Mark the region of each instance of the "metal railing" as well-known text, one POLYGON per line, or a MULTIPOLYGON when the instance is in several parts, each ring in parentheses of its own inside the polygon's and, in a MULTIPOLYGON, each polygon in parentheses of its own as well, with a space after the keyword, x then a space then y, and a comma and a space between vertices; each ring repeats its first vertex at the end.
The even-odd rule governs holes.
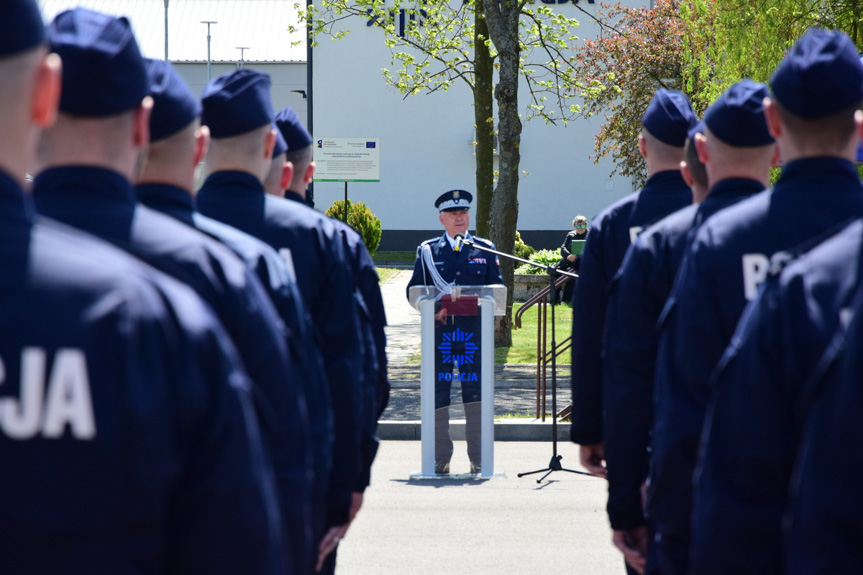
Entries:
MULTIPOLYGON (((556 342, 556 349, 549 349, 551 341, 548 335, 548 310, 553 293, 550 297, 550 286, 546 286, 522 305, 515 315, 514 320, 516 328, 521 328, 521 318, 526 311, 536 306, 538 315, 537 328, 537 355, 536 378, 536 408, 537 418, 544 422, 546 418, 546 407, 547 385, 549 377, 549 367, 553 356, 557 362, 557 357, 570 349, 572 338, 571 334, 562 341, 556 342)), ((555 292, 567 282, 574 279, 568 276, 561 276, 555 282, 555 292)), ((570 409, 568 405, 561 413, 566 412, 570 409)))

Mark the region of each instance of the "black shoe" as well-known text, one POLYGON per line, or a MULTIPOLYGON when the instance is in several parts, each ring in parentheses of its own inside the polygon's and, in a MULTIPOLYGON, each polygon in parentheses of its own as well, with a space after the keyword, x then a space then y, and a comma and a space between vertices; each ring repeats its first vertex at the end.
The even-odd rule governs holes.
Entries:
POLYGON ((450 466, 450 462, 442 460, 435 460, 435 474, 449 474, 450 466))

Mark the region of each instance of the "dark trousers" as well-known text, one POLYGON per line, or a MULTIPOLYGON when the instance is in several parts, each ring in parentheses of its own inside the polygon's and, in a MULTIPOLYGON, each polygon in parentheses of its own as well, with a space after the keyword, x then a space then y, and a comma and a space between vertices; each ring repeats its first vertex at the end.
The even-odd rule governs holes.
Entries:
POLYGON ((560 288, 562 292, 558 300, 560 303, 572 301, 572 296, 575 283, 578 280, 571 278, 560 288))
POLYGON ((690 541, 689 537, 674 536, 668 533, 660 533, 652 540, 653 550, 649 557, 648 566, 648 573, 660 573, 664 575, 686 575, 689 571, 689 561, 690 541), (655 564, 655 568, 651 569, 651 563, 655 564))
POLYGON ((462 401, 465 409, 466 429, 466 438, 468 445, 468 454, 470 461, 477 464, 481 462, 481 374, 482 368, 480 342, 481 325, 479 316, 449 316, 444 323, 435 327, 435 461, 450 461, 453 453, 453 445, 449 429, 449 410, 453 382, 459 382, 462 388, 462 401))

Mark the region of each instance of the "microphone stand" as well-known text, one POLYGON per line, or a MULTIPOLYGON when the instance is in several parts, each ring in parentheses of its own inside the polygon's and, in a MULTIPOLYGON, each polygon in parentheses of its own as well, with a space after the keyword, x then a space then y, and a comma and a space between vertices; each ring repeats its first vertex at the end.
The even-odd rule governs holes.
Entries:
POLYGON ((512 260, 528 264, 535 267, 545 269, 549 276, 549 284, 550 290, 548 295, 551 307, 551 334, 552 408, 552 447, 553 451, 551 459, 547 467, 532 471, 517 474, 518 477, 544 472, 543 476, 536 481, 539 483, 554 471, 562 471, 594 477, 596 476, 587 472, 563 468, 561 462, 562 456, 557 453, 557 414, 556 393, 557 389, 556 380, 556 350, 555 317, 556 300, 555 295, 555 280, 557 275, 563 275, 577 279, 578 275, 573 273, 560 270, 554 267, 537 263, 479 245, 470 239, 456 238, 462 244, 512 260))

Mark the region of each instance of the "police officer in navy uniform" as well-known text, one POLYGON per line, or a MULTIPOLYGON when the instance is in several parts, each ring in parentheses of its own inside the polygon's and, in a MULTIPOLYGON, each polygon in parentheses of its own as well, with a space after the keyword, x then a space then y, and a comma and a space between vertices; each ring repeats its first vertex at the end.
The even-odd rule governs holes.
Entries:
POLYGON ((649 435, 653 412, 652 407, 654 365, 650 350, 655 350, 655 323, 672 283, 683 253, 687 234, 692 225, 699 206, 707 196, 710 190, 705 166, 698 157, 694 141, 695 135, 704 132, 704 124, 701 120, 689 131, 681 164, 681 174, 692 190, 693 204, 675 212, 650 227, 631 244, 609 292, 605 354, 603 361, 605 404, 604 431, 604 452, 609 484, 607 511, 613 531, 613 543, 623 553, 628 570, 643 573, 653 548, 650 544, 650 530, 644 513, 643 490, 649 467, 649 435), (623 310, 632 315, 631 321, 623 310))
POLYGON ((82 9, 61 13, 48 29, 52 47, 65 61, 59 121, 42 135, 37 161, 41 167, 34 181, 34 200, 38 212, 110 241, 157 268, 190 285, 211 306, 231 336, 253 381, 268 449, 274 463, 286 536, 290 539, 305 531, 310 480, 307 463, 310 447, 305 401, 295 375, 296 369, 285 348, 282 323, 259 281, 229 249, 174 219, 137 204, 131 180, 136 174, 149 138, 150 87, 146 67, 127 21, 82 9))
POLYGON ((849 422, 833 420, 844 409, 832 403, 839 376, 839 355, 844 352, 845 329, 854 313, 854 302, 860 291, 860 269, 862 222, 856 219, 850 226, 841 225, 792 249, 792 262, 772 268, 756 299, 747 306, 712 378, 715 388, 707 411, 693 493, 693 565, 701 566, 709 557, 718 562, 720 567, 698 567, 706 572, 719 572, 719 568, 739 568, 742 573, 780 571, 799 562, 798 573, 857 572, 855 545, 853 569, 814 567, 816 561, 848 561, 828 551, 837 526, 823 516, 817 525, 797 521, 793 527, 806 535, 806 541, 783 542, 783 531, 795 464, 807 427, 816 444, 809 461, 820 461, 831 477, 823 479, 817 490, 832 492, 825 497, 810 486, 798 492, 807 507, 809 499, 820 498, 821 503, 848 497, 849 509, 854 509, 854 493, 834 491, 833 476, 844 475, 849 454, 847 442, 826 429, 841 429, 844 436, 849 422), (842 474, 830 462, 842 461, 842 474), (833 459, 824 459, 821 452, 831 453, 833 459), (794 562, 785 561, 788 555, 795 555, 794 562))
POLYGON ((667 215, 692 203, 692 192, 679 172, 687 133, 696 123, 696 117, 686 96, 678 91, 659 89, 642 117, 643 132, 639 137, 639 149, 647 164, 648 180, 640 191, 624 198, 603 211, 594 220, 581 257, 580 272, 573 295, 572 362, 572 389, 571 440, 580 445, 581 464, 593 474, 604 475, 603 458, 603 383, 601 350, 603 341, 608 289, 632 240, 645 228, 667 215))
MULTIPOLYGON (((356 286, 355 294, 362 335, 362 394, 365 414, 361 447, 362 455, 362 472, 354 488, 355 498, 359 499, 371 481, 371 468, 378 448, 377 423, 388 402, 390 386, 387 374, 386 341, 385 329, 386 318, 379 280, 374 264, 362 238, 356 230, 339 220, 332 220, 339 232, 356 286)), ((279 111, 275 117, 278 138, 272 168, 263 183, 266 192, 306 206, 306 190, 313 178, 315 166, 313 159, 312 137, 291 107, 279 111), (283 142, 285 150, 281 151, 278 139, 283 142)), ((327 556, 322 572, 329 573, 335 569, 336 550, 327 556)))
MULTIPOLYGON (((385 329, 387 322, 377 271, 361 236, 354 228, 335 218, 334 223, 340 231, 346 253, 349 257, 358 292, 360 316, 368 326, 373 338, 367 343, 370 350, 366 355, 373 359, 374 374, 368 383, 366 394, 371 393, 372 408, 370 421, 373 431, 389 400, 390 385, 387 373, 386 340, 385 329)), ((279 136, 284 140, 286 148, 283 159, 274 155, 274 165, 270 174, 264 182, 264 187, 268 192, 292 201, 308 205, 307 187, 312 182, 315 168, 313 158, 312 137, 292 108, 284 108, 275 115, 275 123, 279 136), (285 163, 279 179, 279 162, 285 163)), ((364 450, 373 459, 377 441, 372 452, 364 450)), ((370 470, 371 460, 367 460, 366 471, 370 470)))
POLYGON ((363 455, 361 448, 364 417, 360 374, 363 364, 354 281, 338 230, 329 218, 306 206, 266 194, 262 182, 271 166, 275 135, 269 76, 247 68, 214 78, 205 89, 202 99, 202 123, 210 128, 211 141, 206 160, 207 177, 196 198, 201 213, 233 226, 262 240, 292 261, 301 293, 318 335, 326 372, 334 436, 328 458, 316 470, 316 476, 327 479, 316 481, 313 496, 313 531, 319 542, 318 564, 335 548, 359 509, 361 498, 354 490, 361 478, 363 455), (237 118, 251 118, 238 125, 237 118))
MULTIPOLYGON (((821 563, 817 567, 811 552, 827 556, 833 544, 821 545, 837 533, 835 519, 802 528, 819 544, 795 541, 807 548, 791 563, 783 559, 782 528, 792 468, 811 409, 820 410, 820 397, 832 394, 838 370, 823 358, 826 350, 836 354, 835 336, 842 331, 860 286, 861 228, 860 221, 834 236, 835 228, 828 229, 829 241, 818 235, 789 252, 805 254, 785 266, 777 261, 757 298, 749 304, 712 380, 712 398, 704 429, 694 495, 692 567, 699 573, 776 573, 792 566, 799 572, 859 572, 859 564, 821 563)), ((773 192, 778 204, 780 192, 819 195, 793 219, 808 223, 819 218, 823 199, 840 194, 863 196, 863 189, 854 167, 857 136, 855 113, 863 104, 863 70, 853 44, 841 33, 815 30, 804 35, 777 68, 773 76, 774 110, 781 105, 784 111, 769 118, 779 129, 778 142, 789 164, 773 192), (824 107, 827 117, 820 121, 801 121, 801 117, 820 116, 824 107)), ((827 480, 817 488, 830 494, 799 491, 800 498, 834 499, 849 492, 835 492, 827 480)), ((813 448, 837 453, 838 444, 821 442, 813 448)), ((860 214, 858 205, 837 216, 840 223, 846 215, 860 214)), ((830 416, 816 424, 834 428, 837 424, 830 416)), ((798 551, 787 545, 785 551, 796 555, 798 551)), ((824 438, 832 433, 817 431, 824 438)))
MULTIPOLYGON (((477 286, 503 284, 497 257, 472 246, 460 245, 457 235, 494 250, 494 245, 486 239, 469 236, 469 209, 473 195, 464 190, 451 190, 438 197, 434 205, 439 211, 439 219, 446 231, 442 236, 425 241, 418 248, 413 274, 408 283, 407 290, 416 285, 444 285, 477 286)), ((459 374, 466 420, 466 435, 471 473, 480 473, 481 469, 481 403, 479 375, 481 371, 480 353, 475 353, 473 361, 459 365, 455 358, 450 364, 440 350, 443 338, 448 338, 458 345, 462 334, 469 339, 471 334, 478 338, 479 330, 478 316, 443 316, 444 326, 436 327, 435 358, 436 387, 435 398, 435 473, 449 473, 453 445, 449 432, 449 409, 452 378, 459 374)), ((471 341, 465 341, 464 346, 470 345, 471 341)))
MULTIPOLYGON (((237 229, 202 215, 196 209, 192 190, 196 166, 205 154, 209 139, 208 127, 200 126, 201 103, 169 62, 151 59, 147 64, 153 108, 150 118, 150 143, 147 162, 135 188, 138 198, 144 205, 168 215, 208 235, 231 249, 258 278, 285 324, 284 337, 288 352, 296 368, 292 376, 301 387, 308 408, 312 443, 311 458, 328 449, 329 432, 327 399, 322 361, 292 269, 284 259, 265 243, 237 229)), ((311 573, 316 559, 316 547, 311 529, 311 510, 307 501, 290 501, 296 494, 290 493, 283 497, 284 503, 307 515, 298 525, 306 528, 295 530, 289 540, 295 573, 311 573)), ((311 474, 314 469, 314 460, 306 465, 311 474)))
MULTIPOLYGON (((860 350, 863 346, 863 278, 861 274, 861 247, 863 243, 863 220, 857 220, 844 230, 806 255, 808 268, 819 284, 828 286, 825 298, 815 292, 804 292, 804 298, 781 298, 793 305, 793 311, 805 317, 807 326, 820 319, 836 327, 813 372, 806 379, 803 389, 791 389, 790 397, 797 398, 794 424, 786 429, 803 427, 802 433, 791 437, 799 443, 788 492, 789 501, 783 523, 783 566, 788 574, 832 573, 847 575, 859 572, 859 541, 863 531, 863 501, 858 482, 863 468, 859 439, 863 433, 861 382, 863 375, 860 350), (800 304, 811 306, 806 312, 800 304)), ((790 265, 787 278, 799 284, 808 275, 791 274, 790 265)), ((800 346, 786 344, 792 352, 800 346)), ((817 343, 823 342, 819 329, 817 343)), ((780 381, 780 390, 789 389, 780 381)))
MULTIPOLYGON (((853 216, 863 214, 863 196, 855 166, 849 161, 856 146, 854 115, 861 103, 860 66, 854 45, 844 34, 813 30, 803 36, 776 69, 770 83, 773 96, 765 108, 767 121, 785 164, 781 178, 771 190, 742 201, 714 215, 701 226, 688 249, 674 287, 663 311, 657 359, 656 398, 649 512, 659 525, 659 535, 673 565, 667 573, 685 572, 689 568, 692 479, 706 408, 714 386, 710 378, 733 334, 746 303, 753 299, 771 267, 789 259, 792 247, 822 233, 853 216)), ((707 570, 712 562, 694 557, 693 570, 707 570)), ((754 570, 759 563, 753 552, 751 564, 754 570)))
POLYGON ((43 21, 34 0, 8 0, 0 4, 0 122, 5 127, 0 139, 0 312, 4 328, 0 337, 0 457, 5 463, 0 494, 0 544, 5 574, 68 572, 84 565, 91 574, 185 572, 282 574, 278 518, 270 513, 275 503, 268 462, 263 458, 257 426, 250 404, 248 380, 224 332, 198 297, 189 289, 93 237, 34 215, 22 188, 25 170, 33 164, 38 131, 54 121, 60 89, 60 59, 47 51, 43 21))
MULTIPOLYGON (((736 83, 723 93, 706 112, 704 120, 691 130, 686 146, 689 153, 700 148, 709 187, 703 190, 697 182, 691 182, 695 203, 668 216, 641 234, 629 249, 614 284, 609 306, 604 364, 605 390, 605 453, 608 467, 609 489, 608 510, 617 546, 623 548, 625 556, 633 551, 626 546, 626 534, 632 540, 648 542, 640 488, 647 478, 654 391, 655 357, 658 337, 656 323, 671 289, 689 238, 708 217, 731 204, 764 190, 769 183, 770 167, 776 155, 776 147, 763 115, 763 101, 768 96, 767 86, 747 79, 736 83)), ((681 167, 685 178, 692 177, 689 162, 681 167)), ((656 561, 652 558, 647 564, 653 568, 656 561)))

